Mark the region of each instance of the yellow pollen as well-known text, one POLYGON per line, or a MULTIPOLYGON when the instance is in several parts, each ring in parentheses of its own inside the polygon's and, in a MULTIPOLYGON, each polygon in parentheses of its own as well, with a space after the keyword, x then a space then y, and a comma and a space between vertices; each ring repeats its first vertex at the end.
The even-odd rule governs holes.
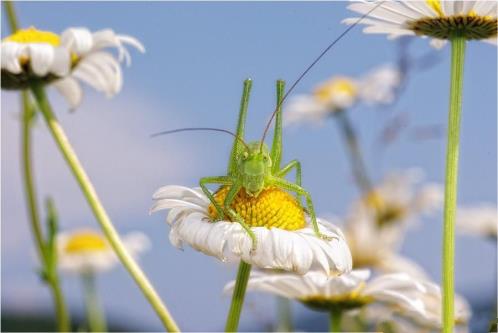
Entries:
POLYGON ((443 10, 442 12, 441 2, 438 0, 426 0, 427 5, 433 9, 439 16, 445 16, 443 10))
POLYGON ((331 101, 335 96, 340 95, 345 95, 354 98, 357 93, 357 88, 355 84, 351 79, 344 77, 337 77, 339 78, 334 78, 326 82, 315 89, 314 94, 315 98, 322 103, 327 103, 331 101))
MULTIPOLYGON (((278 228, 288 230, 296 230, 304 228, 306 224, 305 219, 304 210, 295 197, 284 191, 274 187, 265 189, 256 197, 249 196, 244 189, 240 190, 232 202, 231 207, 249 226, 256 227, 278 228)), ((214 195, 215 199, 222 207, 226 196, 230 188, 223 185, 214 195)), ((210 204, 208 210, 209 215, 212 220, 218 219, 218 213, 213 204, 210 204)), ((225 219, 228 219, 227 214, 225 214, 225 219)))
POLYGON ((60 46, 60 37, 56 34, 48 31, 44 31, 38 30, 34 27, 30 27, 30 28, 18 30, 13 34, 5 38, 4 37, 4 41, 8 41, 20 43, 40 43, 49 44, 55 47, 60 46))
POLYGON ((108 249, 108 245, 103 236, 95 232, 89 231, 84 231, 73 234, 69 239, 67 243, 64 248, 65 252, 73 254, 85 252, 100 251, 104 251, 108 249))

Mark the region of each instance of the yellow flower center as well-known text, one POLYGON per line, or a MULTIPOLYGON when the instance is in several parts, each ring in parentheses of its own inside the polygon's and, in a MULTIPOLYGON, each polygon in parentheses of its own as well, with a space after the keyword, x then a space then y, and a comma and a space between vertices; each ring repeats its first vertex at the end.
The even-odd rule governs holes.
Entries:
POLYGON ((60 37, 56 34, 52 32, 39 30, 33 27, 25 29, 20 29, 10 36, 4 38, 4 41, 8 41, 20 43, 38 43, 49 44, 55 47, 60 46, 60 37))
MULTIPOLYGON (((296 230, 304 228, 306 224, 304 210, 295 197, 284 191, 274 187, 270 187, 262 191, 257 197, 249 196, 244 189, 241 189, 235 197, 230 207, 243 219, 246 224, 253 227, 263 227, 271 228, 273 227, 288 230, 296 230)), ((230 188, 223 185, 214 195, 216 201, 222 208, 226 196, 230 188)), ((218 213, 214 205, 210 204, 208 210, 209 215, 212 220, 220 219, 218 213)), ((228 219, 228 214, 225 214, 225 219, 228 219)))
POLYGON ((371 297, 360 294, 365 287, 365 282, 361 282, 356 288, 347 293, 339 295, 329 296, 318 295, 305 298, 301 300, 304 304, 312 308, 320 310, 329 310, 334 309, 345 310, 349 310, 360 307, 372 302, 373 300, 371 297))
POLYGON ((351 79, 345 77, 341 77, 332 79, 321 85, 315 89, 314 94, 315 98, 320 102, 325 104, 331 101, 337 96, 347 96, 351 98, 355 98, 357 94, 357 88, 355 84, 351 79))
POLYGON ((451 39, 455 37, 462 37, 468 40, 479 40, 493 38, 497 36, 497 18, 489 16, 480 16, 474 11, 464 14, 459 14, 448 16, 442 11, 441 1, 435 0, 426 0, 426 4, 437 13, 438 17, 426 17, 413 21, 407 22, 406 27, 419 35, 427 36, 439 39, 451 39))
POLYGON ((407 208, 400 205, 388 202, 375 190, 369 193, 364 199, 366 206, 375 210, 376 214, 376 221, 378 226, 381 227, 399 221, 403 219, 407 216, 407 208))
POLYGON ((76 233, 70 237, 64 249, 66 253, 75 254, 85 252, 100 251, 104 251, 108 249, 107 243, 103 236, 95 232, 89 231, 85 231, 76 233))

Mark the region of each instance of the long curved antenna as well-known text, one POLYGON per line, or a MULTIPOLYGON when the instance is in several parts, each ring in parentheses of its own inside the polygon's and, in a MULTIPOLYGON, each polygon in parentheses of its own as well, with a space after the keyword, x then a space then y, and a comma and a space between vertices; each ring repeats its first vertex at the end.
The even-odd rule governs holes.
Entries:
POLYGON ((211 131, 220 132, 224 133, 229 134, 238 140, 243 144, 247 151, 249 151, 249 148, 242 138, 239 137, 232 132, 228 130, 216 128, 204 127, 192 127, 190 128, 183 128, 165 131, 160 132, 152 134, 151 133, 151 138, 158 137, 158 136, 167 135, 175 133, 191 131, 211 131))
POLYGON ((357 25, 366 17, 377 8, 386 1, 380 1, 377 5, 367 12, 357 19, 358 20, 348 27, 326 47, 320 54, 301 74, 291 86, 287 92, 284 95, 282 99, 273 112, 264 130, 260 145, 260 149, 262 149, 263 143, 278 109, 282 106, 283 103, 289 95, 294 89, 297 85, 317 63, 321 60, 323 56, 331 50, 334 45, 338 42, 351 30, 357 25))

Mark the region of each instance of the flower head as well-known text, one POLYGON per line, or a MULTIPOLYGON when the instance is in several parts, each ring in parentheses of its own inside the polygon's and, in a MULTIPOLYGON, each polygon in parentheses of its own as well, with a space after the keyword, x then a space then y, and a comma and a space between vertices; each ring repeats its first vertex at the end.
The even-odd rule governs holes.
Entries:
MULTIPOLYGON (((480 0, 476 1, 450 1, 428 0, 426 1, 385 1, 379 5, 374 2, 359 2, 348 5, 349 9, 362 15, 371 12, 360 23, 368 26, 362 31, 369 33, 387 34, 391 39, 407 35, 415 35, 433 38, 432 46, 439 47, 444 45, 446 40, 459 36, 463 37, 468 40, 481 40, 496 44, 497 28, 497 1, 480 0), (379 7, 371 11, 375 6, 379 7)), ((350 25, 356 23, 358 18, 348 18, 342 22, 350 25)))
MULTIPOLYGON (((338 276, 330 276, 317 271, 311 271, 301 276, 289 273, 267 272, 254 272, 249 279, 247 288, 251 291, 259 291, 271 293, 283 297, 297 300, 308 306, 318 310, 329 311, 333 309, 351 310, 374 304, 382 304, 402 308, 409 312, 422 313, 423 305, 419 299, 405 297, 407 293, 423 292, 424 288, 419 282, 405 274, 387 274, 370 279, 370 270, 355 270, 338 276)), ((234 286, 234 282, 230 282, 224 289, 229 292, 234 286)))
MULTIPOLYGON (((319 220, 319 228, 323 234, 332 238, 328 241, 317 237, 309 224, 309 219, 295 198, 286 192, 275 188, 264 189, 257 197, 250 197, 240 192, 231 207, 244 218, 245 223, 249 225, 257 238, 257 247, 253 252, 251 239, 239 223, 228 220, 217 221, 218 217, 211 203, 200 189, 191 189, 179 186, 164 186, 153 195, 155 202, 150 212, 168 209, 167 223, 171 225, 170 240, 174 246, 180 247, 185 243, 197 250, 226 262, 242 260, 259 268, 278 269, 297 272, 303 274, 313 268, 321 269, 328 274, 336 274, 351 270, 351 254, 340 230, 332 224, 319 220)), ((215 195, 216 200, 222 200, 226 190, 222 187, 215 195)))
POLYGON ((393 102, 395 98, 395 89, 401 85, 401 73, 390 65, 384 65, 375 69, 371 72, 360 78, 355 78, 343 76, 336 76, 318 85, 310 95, 299 95, 295 97, 290 101, 284 114, 286 123, 289 124, 304 121, 310 121, 319 122, 328 116, 338 111, 350 108, 357 103, 362 102, 368 104, 387 104, 393 102))
MULTIPOLYGON (((58 265, 62 270, 74 273, 107 271, 118 264, 118 259, 110 245, 102 234, 92 230, 84 229, 57 234, 57 245, 58 265)), ((148 238, 143 234, 138 232, 133 232, 123 237, 123 242, 130 254, 136 256, 150 247, 148 238)))
POLYGON ((458 207, 456 223, 457 223, 457 228, 461 233, 485 237, 497 238, 498 220, 498 215, 496 205, 492 204, 483 204, 479 206, 469 207, 458 207))
POLYGON ((2 89, 26 89, 34 81, 52 83, 63 95, 72 107, 78 106, 82 98, 82 93, 79 81, 84 82, 99 91, 104 93, 109 97, 119 92, 122 85, 122 75, 120 63, 124 59, 129 66, 131 58, 125 47, 126 43, 144 52, 142 44, 133 37, 115 34, 111 29, 103 30, 92 33, 87 28, 69 28, 60 35, 50 32, 38 30, 34 28, 20 30, 1 41, 2 63, 2 89), (115 48, 119 51, 117 59, 105 49, 115 48))

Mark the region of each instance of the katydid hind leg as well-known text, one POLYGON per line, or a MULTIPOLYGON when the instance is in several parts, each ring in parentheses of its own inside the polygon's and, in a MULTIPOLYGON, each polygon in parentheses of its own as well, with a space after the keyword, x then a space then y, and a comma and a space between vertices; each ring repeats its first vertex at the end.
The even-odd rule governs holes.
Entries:
MULTIPOLYGON (((240 106, 239 114, 237 122, 236 136, 242 140, 244 140, 245 130, 245 124, 247 116, 249 99, 252 86, 252 79, 245 79, 243 86, 243 91, 241 99, 240 106)), ((230 155, 227 173, 230 175, 234 175, 237 167, 237 163, 236 159, 238 155, 244 148, 241 143, 239 139, 235 138, 230 155)))
POLYGON ((333 237, 328 236, 321 233, 319 229, 313 204, 310 193, 300 186, 285 179, 281 178, 273 178, 272 181, 274 185, 283 189, 294 192, 299 195, 301 195, 305 197, 309 214, 310 214, 312 225, 313 230, 317 236, 325 240, 331 240, 333 237))
MULTIPOLYGON (((295 177, 295 182, 298 186, 302 186, 302 170, 300 161, 296 159, 294 159, 277 172, 276 176, 281 178, 285 177, 288 173, 294 169, 295 169, 296 172, 295 177)), ((301 204, 301 195, 297 193, 297 199, 301 204)))
POLYGON ((274 135, 271 149, 272 169, 272 174, 275 174, 280 168, 282 157, 283 146, 282 139, 282 102, 285 92, 285 82, 282 80, 277 80, 276 85, 277 96, 276 105, 276 115, 275 122, 274 135))

